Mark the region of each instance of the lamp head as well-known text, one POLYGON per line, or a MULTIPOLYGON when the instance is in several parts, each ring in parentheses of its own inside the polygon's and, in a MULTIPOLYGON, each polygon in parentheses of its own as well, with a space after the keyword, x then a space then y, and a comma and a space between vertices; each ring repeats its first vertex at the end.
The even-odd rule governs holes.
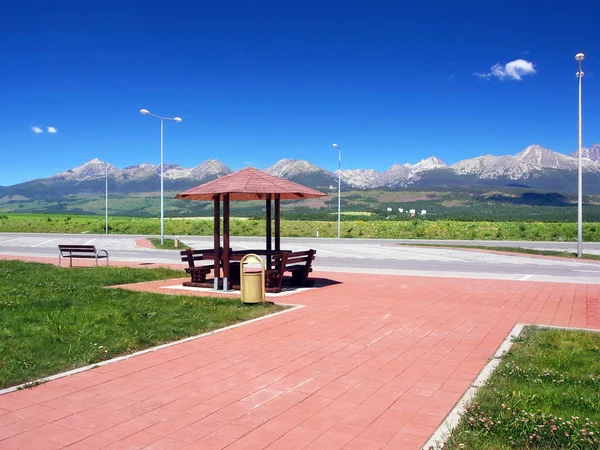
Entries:
POLYGON ((576 54, 575 58, 577 61, 581 61, 584 60, 585 56, 584 53, 580 53, 576 54))
POLYGON ((174 118, 173 120, 177 122, 182 122, 182 118, 178 117, 174 117, 174 118))
POLYGON ((333 145, 332 143, 332 147, 336 148, 340 148, 339 147, 338 145, 334 143, 333 145))
POLYGON ((142 109, 141 108, 140 113, 144 115, 149 114, 149 111, 146 109, 142 109))

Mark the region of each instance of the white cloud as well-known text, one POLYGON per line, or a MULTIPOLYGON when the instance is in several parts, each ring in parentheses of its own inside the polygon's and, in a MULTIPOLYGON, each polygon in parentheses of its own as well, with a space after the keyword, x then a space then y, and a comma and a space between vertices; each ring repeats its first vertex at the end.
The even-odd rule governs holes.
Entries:
POLYGON ((490 73, 474 73, 474 75, 485 79, 489 79, 493 76, 501 80, 507 78, 515 80, 522 80, 522 76, 531 75, 537 73, 532 62, 522 59, 517 59, 504 65, 500 64, 496 64, 490 68, 490 73))
POLYGON ((43 129, 39 127, 35 126, 30 126, 30 129, 36 134, 38 134, 43 133, 43 129))
POLYGON ((57 133, 57 129, 55 127, 49 126, 47 128, 47 132, 53 134, 57 133))

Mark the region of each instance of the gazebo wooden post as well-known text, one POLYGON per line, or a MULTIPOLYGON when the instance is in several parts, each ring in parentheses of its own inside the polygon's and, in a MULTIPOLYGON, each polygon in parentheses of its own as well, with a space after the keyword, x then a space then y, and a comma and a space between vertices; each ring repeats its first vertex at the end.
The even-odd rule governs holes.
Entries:
POLYGON ((278 251, 280 250, 280 194, 275 194, 275 250, 278 251))
POLYGON ((230 255, 229 251, 230 247, 230 198, 229 194, 223 194, 223 204, 224 208, 223 215, 223 263, 223 290, 226 291, 229 289, 229 283, 231 282, 230 271, 230 255))
POLYGON ((221 258, 220 249, 220 197, 218 193, 213 196, 214 206, 214 290, 218 290, 218 284, 220 276, 220 262, 221 258))
POLYGON ((271 203, 271 194, 267 194, 266 203, 266 250, 268 251, 272 250, 272 233, 271 222, 272 218, 271 211, 272 206, 271 203))

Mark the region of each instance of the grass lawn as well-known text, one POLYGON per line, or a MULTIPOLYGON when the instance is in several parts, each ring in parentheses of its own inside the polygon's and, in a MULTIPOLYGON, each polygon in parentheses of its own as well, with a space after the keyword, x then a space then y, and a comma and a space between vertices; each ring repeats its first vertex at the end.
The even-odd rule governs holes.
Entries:
POLYGON ((178 247, 175 247, 175 243, 174 239, 169 239, 165 238, 162 246, 160 238, 148 238, 148 239, 156 249, 175 250, 183 250, 191 248, 185 244, 179 241, 178 247))
POLYGON ((492 375, 484 388, 480 389, 449 440, 448 449, 578 449, 600 449, 600 333, 576 331, 542 329, 531 327, 518 341, 492 375))
POLYGON ((118 289, 107 289, 106 286, 179 277, 184 276, 183 272, 167 269, 140 269, 105 267, 72 269, 18 261, 0 261, 0 389, 171 341, 205 332, 281 310, 286 307, 262 304, 247 307, 238 300, 142 293, 118 289))

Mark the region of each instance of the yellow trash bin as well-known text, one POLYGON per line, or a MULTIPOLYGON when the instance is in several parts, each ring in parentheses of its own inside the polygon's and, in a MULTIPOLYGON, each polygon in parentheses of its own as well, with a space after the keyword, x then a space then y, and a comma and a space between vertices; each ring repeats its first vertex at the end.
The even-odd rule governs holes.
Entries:
POLYGON ((252 304, 265 301, 265 268, 263 260, 258 255, 252 254, 248 254, 241 259, 240 266, 240 279, 241 301, 246 304, 252 304), (260 268, 245 268, 245 265, 251 263, 260 263, 260 268))

